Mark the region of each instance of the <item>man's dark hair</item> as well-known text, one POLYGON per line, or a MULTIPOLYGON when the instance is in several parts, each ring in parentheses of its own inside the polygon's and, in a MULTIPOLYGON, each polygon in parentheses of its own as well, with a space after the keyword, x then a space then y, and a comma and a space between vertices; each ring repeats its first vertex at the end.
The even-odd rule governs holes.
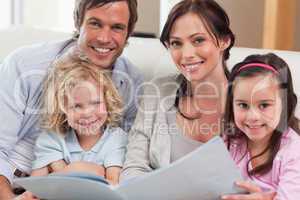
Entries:
POLYGON ((103 6, 109 3, 123 1, 127 2, 129 10, 130 15, 128 25, 128 32, 127 39, 132 33, 138 18, 137 9, 137 0, 76 0, 74 11, 74 23, 76 30, 74 37, 77 38, 79 37, 79 30, 83 22, 85 15, 86 11, 95 8, 103 6))

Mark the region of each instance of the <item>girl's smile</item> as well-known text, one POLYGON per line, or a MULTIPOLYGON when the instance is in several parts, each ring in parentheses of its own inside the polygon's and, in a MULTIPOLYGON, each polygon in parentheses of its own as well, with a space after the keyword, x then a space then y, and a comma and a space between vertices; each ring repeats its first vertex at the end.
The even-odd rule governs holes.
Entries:
POLYGON ((259 76, 243 78, 240 77, 236 79, 233 88, 233 106, 235 123, 240 130, 246 134, 250 141, 254 143, 259 142, 266 142, 271 136, 279 123, 282 110, 282 103, 280 95, 280 90, 278 86, 278 81, 271 75, 259 75, 259 76))

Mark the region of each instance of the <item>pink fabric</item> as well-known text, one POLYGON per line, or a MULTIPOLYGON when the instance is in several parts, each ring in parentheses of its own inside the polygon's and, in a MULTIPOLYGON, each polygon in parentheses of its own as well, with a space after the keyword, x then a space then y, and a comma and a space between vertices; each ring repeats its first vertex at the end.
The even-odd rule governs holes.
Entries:
MULTIPOLYGON (((277 194, 274 200, 300 200, 300 137, 293 129, 288 129, 284 134, 282 138, 281 145, 280 149, 275 158, 273 162, 273 166, 271 171, 266 174, 262 176, 256 177, 248 177, 247 170, 246 166, 249 159, 249 155, 248 151, 244 157, 243 156, 245 152, 246 144, 245 142, 237 141, 233 142, 230 149, 230 153, 236 163, 241 171, 243 177, 250 181, 254 181, 258 185, 265 191, 276 191, 277 194)), ((251 169, 251 166, 248 167, 251 169)))
POLYGON ((275 68, 267 64, 259 63, 251 63, 247 64, 239 68, 238 72, 241 72, 242 70, 254 67, 259 67, 269 70, 278 75, 279 73, 275 68))

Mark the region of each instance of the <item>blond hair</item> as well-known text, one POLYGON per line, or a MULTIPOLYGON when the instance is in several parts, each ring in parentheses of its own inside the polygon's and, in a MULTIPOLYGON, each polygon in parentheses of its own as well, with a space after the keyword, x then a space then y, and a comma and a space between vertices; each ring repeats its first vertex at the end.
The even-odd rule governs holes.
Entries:
POLYGON ((107 118, 104 125, 118 126, 122 115, 122 100, 110 77, 111 75, 111 71, 102 69, 98 66, 92 64, 78 56, 72 56, 68 55, 63 57, 55 62, 44 83, 42 110, 43 112, 41 120, 41 124, 44 129, 64 134, 70 129, 65 112, 66 93, 77 84, 83 81, 87 81, 89 79, 95 80, 103 89, 105 103, 107 111, 107 118))

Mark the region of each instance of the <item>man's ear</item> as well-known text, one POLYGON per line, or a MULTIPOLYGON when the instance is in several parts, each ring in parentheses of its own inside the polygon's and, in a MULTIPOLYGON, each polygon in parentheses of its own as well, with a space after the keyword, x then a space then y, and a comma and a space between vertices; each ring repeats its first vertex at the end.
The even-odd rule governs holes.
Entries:
POLYGON ((221 50, 225 50, 230 46, 231 42, 231 41, 230 37, 226 36, 228 37, 221 38, 219 42, 219 45, 221 50))

